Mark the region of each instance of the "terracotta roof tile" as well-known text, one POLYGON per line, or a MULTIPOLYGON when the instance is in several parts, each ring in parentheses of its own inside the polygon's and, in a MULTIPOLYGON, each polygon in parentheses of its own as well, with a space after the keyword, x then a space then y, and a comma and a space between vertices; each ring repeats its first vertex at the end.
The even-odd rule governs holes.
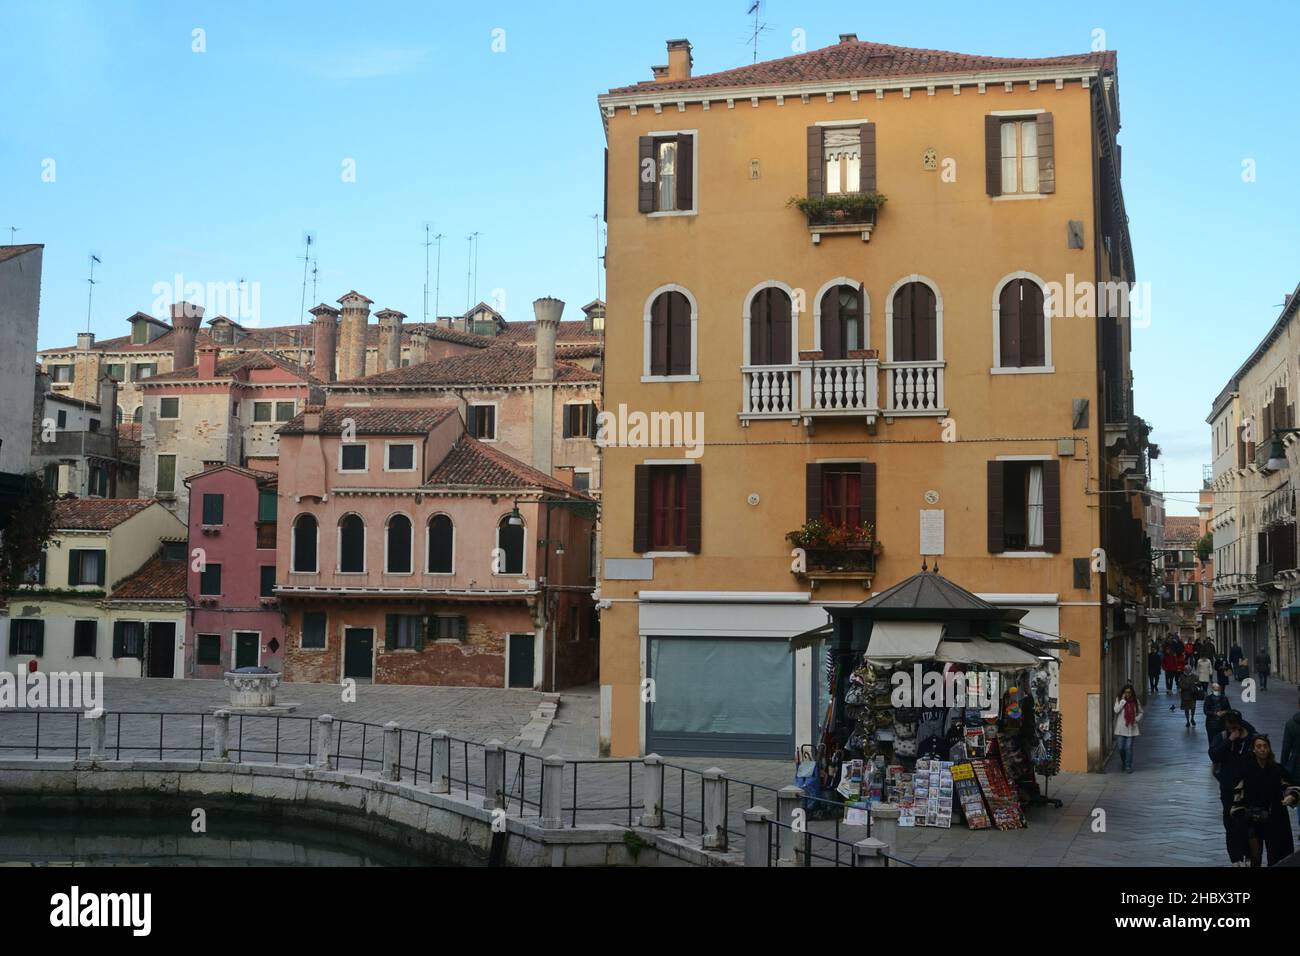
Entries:
POLYGON ((1033 69, 1094 67, 1114 70, 1116 63, 1115 51, 1105 51, 1044 58, 1007 58, 903 47, 862 41, 849 41, 791 56, 682 80, 644 83, 610 89, 610 95, 681 90, 696 90, 806 83, 842 80, 866 80, 913 76, 934 76, 948 74, 978 74, 1033 69))
POLYGON ((584 497, 570 486, 463 433, 457 443, 434 470, 424 487, 453 486, 499 488, 539 488, 578 497, 584 497))
POLYGON ((324 434, 342 434, 344 420, 351 419, 355 424, 356 435, 425 435, 449 416, 458 414, 456 407, 436 408, 370 408, 344 407, 339 408, 315 409, 301 413, 278 430, 278 434, 303 434, 305 430, 303 425, 305 414, 318 411, 321 417, 320 432, 324 434))
POLYGON ((189 485, 195 480, 218 471, 227 470, 250 478, 259 482, 274 482, 278 480, 278 473, 270 472, 222 463, 208 467, 183 479, 185 484, 189 485))
POLYGON ((1170 548, 1192 547, 1200 537, 1200 518, 1192 516, 1166 516, 1164 526, 1164 544, 1170 548))
POLYGON ((160 552, 135 572, 116 584, 111 593, 111 600, 185 600, 187 583, 187 564, 185 560, 165 560, 160 552))
MULTIPOLYGON (((602 340, 601 333, 586 329, 585 320, 561 321, 557 332, 557 343, 572 342, 598 342, 602 340)), ((536 335, 536 323, 533 321, 508 323, 507 328, 501 333, 500 338, 521 343, 534 343, 536 335)))
POLYGON ((110 530, 147 508, 156 503, 156 499, 111 499, 77 498, 61 500, 55 503, 54 527, 59 530, 110 530))
MULTIPOLYGON (((534 368, 534 350, 506 342, 480 352, 453 356, 388 371, 341 383, 342 387, 371 386, 501 385, 533 382, 534 368)), ((563 360, 562 356, 557 355, 555 382, 599 382, 599 374, 563 360)))
MULTIPOLYGON (((309 371, 281 356, 261 350, 255 350, 240 353, 218 361, 216 367, 216 375, 221 378, 232 377, 237 372, 248 369, 259 369, 280 368, 312 384, 324 384, 321 380, 311 375, 309 371)), ((175 381, 198 379, 198 366, 191 366, 167 373, 163 373, 141 381, 140 386, 148 386, 155 383, 164 384, 175 381)))

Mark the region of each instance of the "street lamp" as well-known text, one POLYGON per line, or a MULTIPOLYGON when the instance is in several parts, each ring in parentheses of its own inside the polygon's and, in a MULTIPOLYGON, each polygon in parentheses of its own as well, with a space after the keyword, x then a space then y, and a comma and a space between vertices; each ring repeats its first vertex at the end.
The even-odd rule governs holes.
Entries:
POLYGON ((524 523, 517 502, 508 517, 508 524, 513 527, 521 527, 524 523))

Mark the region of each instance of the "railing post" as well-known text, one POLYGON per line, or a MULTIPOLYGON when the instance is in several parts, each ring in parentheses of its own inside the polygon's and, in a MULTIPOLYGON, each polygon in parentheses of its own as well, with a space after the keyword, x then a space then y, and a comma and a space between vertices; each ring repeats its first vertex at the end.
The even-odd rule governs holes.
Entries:
POLYGON ((449 735, 445 730, 438 730, 432 733, 431 776, 431 783, 430 788, 433 793, 450 793, 451 741, 449 735))
POLYGON ((230 713, 225 710, 217 710, 214 714, 214 751, 213 760, 217 762, 229 762, 229 748, 228 744, 230 713))
POLYGON ((103 760, 107 757, 105 748, 106 736, 106 715, 102 712, 85 718, 90 723, 91 733, 89 759, 94 760, 103 760))
POLYGON ((801 832, 797 833, 795 829, 796 812, 805 796, 804 789, 791 785, 783 788, 778 792, 777 809, 777 820, 784 825, 778 828, 778 853, 777 866, 796 866, 796 837, 801 836, 801 832))
POLYGON ((322 714, 316 718, 316 758, 313 765, 318 769, 327 770, 334 769, 333 761, 334 731, 334 718, 327 714, 322 714))
POLYGON ((640 826, 650 828, 660 828, 664 826, 663 808, 661 803, 665 768, 662 757, 656 754, 649 754, 644 757, 643 792, 643 803, 644 811, 639 821, 640 826))
POLYGON ((885 867, 888 863, 885 855, 889 850, 889 846, 878 838, 872 837, 856 842, 853 846, 854 865, 858 867, 885 867))
POLYGON ((390 781, 400 781, 400 748, 399 725, 394 721, 389 721, 384 726, 381 773, 381 778, 390 781))
POLYGON ((726 806, 726 791, 725 772, 721 769, 713 766, 702 773, 704 827, 703 848, 724 851, 727 847, 727 833, 724 821, 726 806))
POLYGON ((888 846, 897 849, 899 845, 900 830, 899 826, 900 810, 896 805, 885 803, 871 804, 869 810, 871 826, 870 831, 871 836, 878 839, 888 846))
POLYGON ((504 755, 504 746, 502 741, 494 739, 487 742, 484 746, 485 774, 484 793, 482 806, 487 809, 494 809, 503 807, 504 755))
POLYGON ((744 865, 748 867, 767 867, 768 834, 770 813, 766 808, 755 806, 743 811, 745 826, 744 865))
POLYGON ((563 772, 566 761, 557 755, 549 755, 542 760, 542 792, 540 825, 548 830, 562 827, 563 783, 563 772))

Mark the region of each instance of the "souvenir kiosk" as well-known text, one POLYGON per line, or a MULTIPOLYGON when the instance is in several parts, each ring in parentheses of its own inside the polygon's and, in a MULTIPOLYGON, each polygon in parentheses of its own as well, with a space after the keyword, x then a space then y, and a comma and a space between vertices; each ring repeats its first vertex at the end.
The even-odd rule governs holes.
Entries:
POLYGON ((862 823, 872 802, 886 802, 900 807, 900 826, 952 826, 954 819, 973 829, 1023 827, 1025 804, 1051 802, 1035 778, 1049 778, 1059 771, 1061 722, 1058 707, 1058 662, 1052 652, 1067 646, 1064 641, 1029 637, 1018 625, 1027 610, 996 607, 925 567, 922 572, 855 606, 829 609, 830 624, 794 639, 795 646, 826 641, 821 675, 830 697, 813 746, 802 753, 797 779, 823 812, 843 813, 846 823, 862 823))

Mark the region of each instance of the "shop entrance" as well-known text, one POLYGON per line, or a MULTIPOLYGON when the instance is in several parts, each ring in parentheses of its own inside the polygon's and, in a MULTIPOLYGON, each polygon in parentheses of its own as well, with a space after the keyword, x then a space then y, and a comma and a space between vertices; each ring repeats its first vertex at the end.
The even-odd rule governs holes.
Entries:
POLYGON ((771 757, 790 758, 794 752, 794 657, 787 641, 740 638, 653 638, 647 640, 649 657, 647 671, 654 683, 647 686, 646 717, 646 751, 663 755, 771 757))

